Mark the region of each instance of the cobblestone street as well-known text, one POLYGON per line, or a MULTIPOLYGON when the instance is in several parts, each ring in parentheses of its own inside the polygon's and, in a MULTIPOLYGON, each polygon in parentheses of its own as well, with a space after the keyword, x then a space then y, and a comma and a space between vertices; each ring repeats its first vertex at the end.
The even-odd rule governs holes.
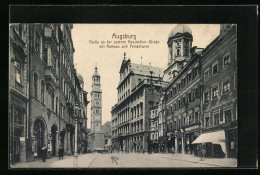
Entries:
MULTIPOLYGON (((174 154, 150 154, 152 155, 144 154, 122 154, 118 153, 114 154, 100 154, 94 153, 96 154, 89 154, 79 155, 78 160, 78 168, 178 168, 187 167, 191 168, 202 167, 236 167, 237 161, 236 159, 230 159, 224 158, 220 159, 216 158, 206 158, 205 161, 200 161, 199 157, 191 155, 174 154)), ((14 168, 74 168, 74 156, 67 156, 62 160, 60 160, 56 157, 49 159, 45 162, 43 162, 40 160, 29 163, 21 163, 11 166, 14 168)))

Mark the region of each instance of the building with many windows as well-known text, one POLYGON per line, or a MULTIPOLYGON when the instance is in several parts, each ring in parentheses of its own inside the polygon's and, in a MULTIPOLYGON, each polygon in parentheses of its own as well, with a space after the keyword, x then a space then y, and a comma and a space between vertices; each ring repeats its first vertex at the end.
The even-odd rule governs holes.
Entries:
MULTIPOLYGON (((218 37, 204 49, 201 61, 201 80, 203 88, 202 90, 201 107, 202 112, 201 115, 201 120, 202 134, 199 139, 207 138, 214 139, 209 141, 205 145, 207 156, 211 156, 215 157, 222 156, 237 158, 237 42, 236 25, 230 25, 226 24, 220 26, 220 33, 218 37)), ((198 143, 200 139, 195 142, 198 143)))
POLYGON ((25 24, 14 24, 10 25, 9 54, 9 114, 9 126, 10 144, 9 148, 11 163, 20 162, 18 161, 25 162, 26 160, 26 146, 28 143, 28 136, 29 138, 28 129, 28 119, 29 115, 28 110, 29 88, 29 68, 28 70, 29 62, 29 56, 28 58, 29 50, 29 25, 25 24))
MULTIPOLYGON (((45 144, 48 150, 48 157, 57 156, 59 146, 63 147, 66 154, 72 154, 74 150, 74 135, 75 120, 73 112, 73 107, 78 105, 80 112, 78 121, 78 132, 81 132, 81 125, 86 127, 87 117, 86 109, 87 103, 86 93, 83 89, 84 83, 82 77, 75 72, 73 56, 74 51, 73 42, 71 36, 72 24, 12 24, 10 27, 10 38, 17 40, 19 35, 21 41, 12 43, 10 49, 10 61, 15 65, 17 72, 14 77, 13 68, 11 65, 10 76, 10 88, 14 81, 14 88, 16 85, 20 93, 27 97, 27 107, 23 106, 22 112, 16 112, 15 106, 10 103, 10 116, 14 116, 13 113, 20 114, 16 116, 21 116, 22 124, 19 124, 20 134, 13 137, 17 140, 17 145, 15 141, 11 141, 12 147, 11 151, 16 156, 11 156, 12 161, 16 161, 20 152, 20 161, 31 161, 38 157, 41 157, 41 148, 45 144)), ((11 121, 11 129, 15 126, 11 121)), ((17 131, 12 132, 17 134, 17 131)), ((79 138, 82 136, 78 134, 79 138)))
POLYGON ((112 148, 114 151, 133 152, 143 152, 143 150, 148 151, 149 130, 150 118, 150 110, 152 103, 156 103, 160 97, 159 90, 162 85, 161 79, 160 77, 163 73, 163 69, 155 67, 132 63, 130 59, 126 60, 126 54, 124 54, 124 58, 121 65, 120 72, 120 80, 119 84, 117 88, 118 92, 118 103, 112 107, 112 112, 111 110, 112 118, 112 148), (153 86, 150 85, 153 83, 153 86))
POLYGON ((161 89, 161 97, 158 108, 159 122, 158 128, 159 132, 159 146, 162 151, 170 151, 173 147, 177 152, 197 155, 200 147, 206 148, 206 156, 217 157, 237 157, 237 98, 236 79, 237 75, 236 70, 236 37, 236 25, 221 25, 219 36, 204 49, 192 47, 192 31, 185 25, 177 25, 170 33, 168 41, 169 54, 168 67, 164 72, 164 80, 170 82, 161 89))

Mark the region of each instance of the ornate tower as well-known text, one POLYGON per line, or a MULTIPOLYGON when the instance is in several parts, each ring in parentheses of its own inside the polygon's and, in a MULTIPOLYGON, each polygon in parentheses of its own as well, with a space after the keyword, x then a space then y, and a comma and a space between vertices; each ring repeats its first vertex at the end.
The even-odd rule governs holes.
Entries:
POLYGON ((168 67, 164 72, 164 81, 171 81, 171 79, 175 76, 191 57, 192 42, 193 40, 192 31, 188 26, 184 25, 177 25, 170 33, 168 37, 167 46, 168 44, 168 67))
POLYGON ((102 122, 102 93, 100 81, 100 75, 98 74, 98 70, 96 65, 95 70, 95 72, 92 77, 92 83, 91 100, 91 132, 100 132, 100 130, 102 122))

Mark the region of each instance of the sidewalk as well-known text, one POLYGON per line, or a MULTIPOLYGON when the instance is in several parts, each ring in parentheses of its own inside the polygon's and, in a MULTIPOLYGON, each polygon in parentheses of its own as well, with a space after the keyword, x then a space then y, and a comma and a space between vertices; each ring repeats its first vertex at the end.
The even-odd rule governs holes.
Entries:
POLYGON ((215 166, 224 167, 237 167, 237 159, 227 158, 205 158, 205 160, 204 161, 200 161, 200 157, 198 156, 193 155, 189 154, 181 154, 177 153, 173 154, 164 154, 156 153, 158 154, 153 154, 164 158, 176 160, 186 161, 196 163, 211 165, 215 166))

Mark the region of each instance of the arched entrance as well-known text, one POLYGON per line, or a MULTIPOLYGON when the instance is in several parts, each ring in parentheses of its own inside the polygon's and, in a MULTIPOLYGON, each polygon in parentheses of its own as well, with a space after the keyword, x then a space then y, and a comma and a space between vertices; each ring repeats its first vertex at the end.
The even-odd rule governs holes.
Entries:
POLYGON ((56 139, 57 141, 57 135, 58 129, 56 125, 54 123, 51 128, 51 137, 52 151, 52 156, 56 156, 56 151, 57 143, 56 139))
POLYGON ((44 123, 41 119, 37 119, 34 123, 33 132, 34 132, 35 142, 33 143, 34 153, 35 157, 41 157, 41 149, 44 144, 46 145, 46 138, 45 140, 46 132, 46 128, 44 123))

